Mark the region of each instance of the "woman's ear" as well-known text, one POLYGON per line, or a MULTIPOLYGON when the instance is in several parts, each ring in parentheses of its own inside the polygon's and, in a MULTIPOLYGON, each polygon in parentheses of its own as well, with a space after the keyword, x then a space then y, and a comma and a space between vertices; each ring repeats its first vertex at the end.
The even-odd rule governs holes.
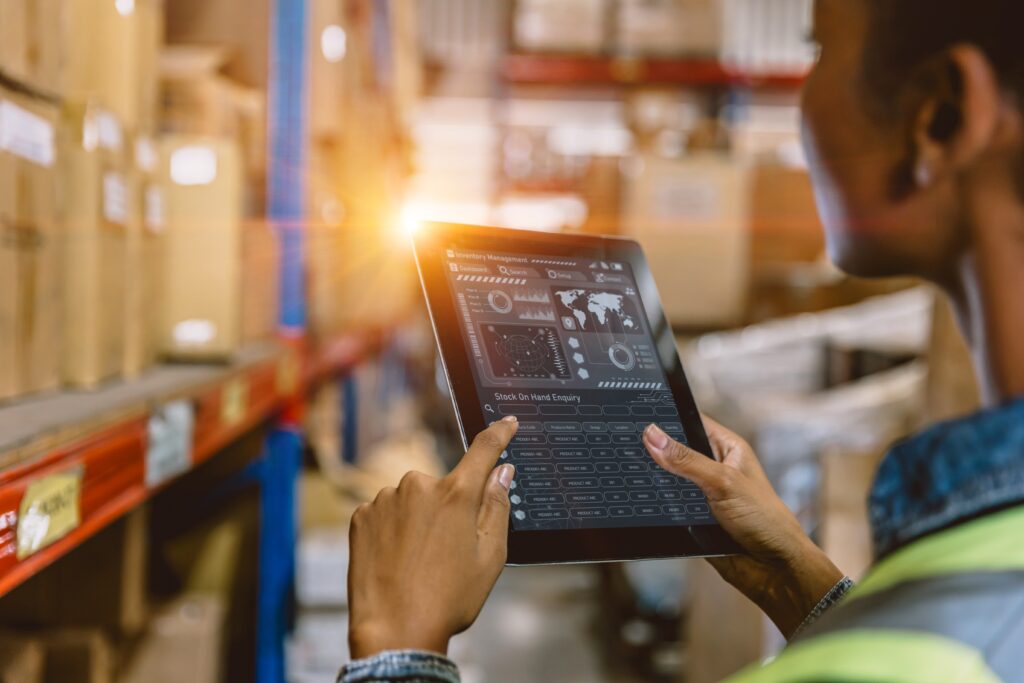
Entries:
POLYGON ((1001 93, 996 75, 990 62, 984 53, 974 45, 956 45, 945 53, 940 63, 927 68, 933 72, 924 77, 930 86, 919 104, 912 126, 913 155, 912 164, 914 181, 919 189, 926 189, 943 178, 953 175, 968 167, 989 148, 995 132, 1001 108, 1001 93))

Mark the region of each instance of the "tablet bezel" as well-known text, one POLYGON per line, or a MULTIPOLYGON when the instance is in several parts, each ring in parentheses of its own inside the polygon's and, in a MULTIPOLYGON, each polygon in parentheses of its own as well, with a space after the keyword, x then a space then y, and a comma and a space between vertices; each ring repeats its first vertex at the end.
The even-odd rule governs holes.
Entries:
MULTIPOLYGON (((550 233, 437 223, 425 225, 414 235, 415 256, 439 350, 452 395, 455 411, 465 447, 487 424, 480 406, 476 383, 443 262, 446 249, 454 247, 470 250, 583 258, 591 260, 625 262, 631 266, 657 349, 691 447, 711 458, 711 448, 678 354, 674 335, 663 311, 659 294, 640 245, 629 239, 550 233)), ((507 562, 512 565, 622 561, 654 558, 719 556, 739 552, 739 548, 719 525, 694 525, 534 531, 514 531, 510 523, 507 562)))

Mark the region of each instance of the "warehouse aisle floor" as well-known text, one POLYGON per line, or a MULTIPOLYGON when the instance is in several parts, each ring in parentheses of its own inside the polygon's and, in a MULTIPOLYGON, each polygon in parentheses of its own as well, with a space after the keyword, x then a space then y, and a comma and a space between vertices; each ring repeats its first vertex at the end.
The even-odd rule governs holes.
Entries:
POLYGON ((463 683, 521 683, 526 680, 535 683, 587 683, 623 682, 622 677, 613 677, 605 670, 593 631, 598 595, 598 576, 592 567, 550 567, 510 568, 506 570, 473 628, 452 642, 450 654, 460 664, 463 683))

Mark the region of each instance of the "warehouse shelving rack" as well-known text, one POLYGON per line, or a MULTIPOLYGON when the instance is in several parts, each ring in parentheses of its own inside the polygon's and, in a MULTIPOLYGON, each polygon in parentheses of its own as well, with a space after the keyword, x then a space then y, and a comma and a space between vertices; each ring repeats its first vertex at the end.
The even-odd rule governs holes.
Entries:
MULTIPOLYGON (((303 398, 324 381, 345 381, 354 369, 388 345, 388 330, 358 330, 315 344, 308 339, 305 295, 307 112, 308 87, 308 0, 272 0, 268 100, 268 218, 277 230, 281 250, 279 340, 245 347, 229 364, 162 365, 133 380, 113 383, 91 392, 66 392, 38 396, 0 407, 0 596, 5 595, 123 516, 257 428, 266 434, 262 451, 209 496, 217 499, 252 484, 259 487, 261 506, 255 679, 260 683, 278 683, 285 680, 284 643, 289 628, 295 568, 297 485, 304 443, 300 432, 303 398), (61 527, 44 527, 59 518, 61 527)), ((354 430, 355 420, 349 420, 345 430, 354 430)))

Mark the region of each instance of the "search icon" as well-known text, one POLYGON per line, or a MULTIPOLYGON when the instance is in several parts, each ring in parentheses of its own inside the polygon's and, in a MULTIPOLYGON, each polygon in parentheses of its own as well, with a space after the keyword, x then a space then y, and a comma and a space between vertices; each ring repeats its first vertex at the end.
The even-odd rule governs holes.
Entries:
POLYGON ((501 274, 506 275, 506 276, 511 274, 510 273, 509 269, 505 266, 499 266, 498 269, 501 274))
POLYGON ((494 414, 495 412, 493 408, 490 404, 485 404, 484 409, 487 412, 494 414))

